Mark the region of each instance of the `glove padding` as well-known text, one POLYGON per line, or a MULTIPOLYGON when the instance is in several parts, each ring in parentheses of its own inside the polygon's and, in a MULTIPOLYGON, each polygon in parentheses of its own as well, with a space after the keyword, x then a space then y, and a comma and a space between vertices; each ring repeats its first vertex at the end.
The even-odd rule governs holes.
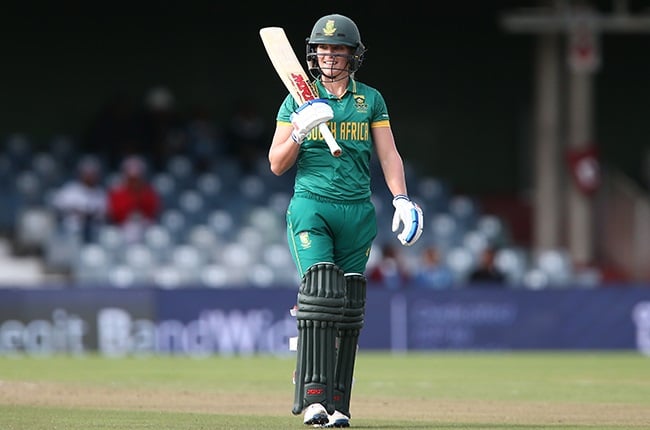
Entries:
POLYGON ((308 101, 299 107, 290 117, 294 129, 291 135, 292 139, 298 144, 301 144, 312 129, 325 122, 333 118, 334 114, 326 99, 320 98, 308 101))
POLYGON ((393 200, 393 205, 395 208, 392 224, 392 231, 395 232, 399 229, 400 224, 403 224, 403 231, 396 236, 404 246, 412 246, 420 237, 423 231, 423 213, 420 207, 409 199, 407 195, 396 195, 393 200))

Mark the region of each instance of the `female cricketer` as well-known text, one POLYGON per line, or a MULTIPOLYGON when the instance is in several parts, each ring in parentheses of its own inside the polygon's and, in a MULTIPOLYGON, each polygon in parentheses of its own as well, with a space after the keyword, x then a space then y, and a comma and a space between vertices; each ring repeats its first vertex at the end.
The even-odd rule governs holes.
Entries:
POLYGON ((375 209, 371 201, 370 163, 373 150, 378 158, 386 184, 393 196, 394 214, 392 228, 403 245, 410 246, 419 239, 424 226, 421 208, 408 197, 403 161, 396 147, 385 100, 379 91, 355 79, 355 72, 361 67, 366 49, 362 43, 357 26, 349 17, 332 13, 317 20, 306 43, 306 59, 318 98, 299 106, 289 94, 279 108, 275 131, 268 155, 271 171, 276 175, 282 175, 295 166, 294 192, 286 213, 288 243, 300 278, 297 308, 298 342, 293 415, 304 413, 304 424, 328 427, 349 427, 351 390, 359 334, 363 326, 366 297, 366 279, 364 274, 377 228, 375 209), (343 151, 339 157, 332 156, 317 127, 325 122, 343 151))

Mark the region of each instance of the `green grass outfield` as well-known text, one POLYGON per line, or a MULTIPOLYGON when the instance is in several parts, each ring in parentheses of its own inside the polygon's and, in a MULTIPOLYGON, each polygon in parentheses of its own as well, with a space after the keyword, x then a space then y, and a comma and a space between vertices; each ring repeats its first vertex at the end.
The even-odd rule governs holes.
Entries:
MULTIPOLYGON (((361 351, 358 358, 352 405, 352 424, 354 428, 379 429, 650 429, 650 358, 631 352, 424 353, 397 355, 361 351)), ((293 387, 290 382, 295 356, 283 357, 264 356, 191 358, 185 357, 134 357, 113 359, 94 356, 18 357, 0 356, 0 430, 101 430, 176 429, 180 430, 255 429, 303 429, 302 416, 292 416, 293 387)))

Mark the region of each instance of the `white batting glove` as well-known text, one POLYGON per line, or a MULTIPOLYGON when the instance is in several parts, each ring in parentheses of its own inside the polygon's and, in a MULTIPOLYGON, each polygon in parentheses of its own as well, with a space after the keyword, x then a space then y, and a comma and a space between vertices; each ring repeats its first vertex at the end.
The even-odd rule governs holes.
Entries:
POLYGON ((395 210, 392 222, 392 231, 395 232, 399 229, 400 224, 403 224, 403 231, 396 236, 404 246, 412 246, 420 237, 423 231, 423 213, 420 207, 409 199, 407 195, 396 195, 393 200, 393 204, 395 210))
POLYGON ((294 129, 291 135, 292 139, 298 144, 301 144, 312 129, 325 122, 333 118, 334 114, 326 99, 319 98, 307 102, 300 106, 290 117, 294 129))

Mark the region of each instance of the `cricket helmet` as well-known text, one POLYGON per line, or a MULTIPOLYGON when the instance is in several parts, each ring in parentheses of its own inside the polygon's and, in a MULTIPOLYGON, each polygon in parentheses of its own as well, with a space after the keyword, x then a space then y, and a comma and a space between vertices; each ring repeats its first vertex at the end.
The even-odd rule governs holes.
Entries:
POLYGON ((310 73, 315 77, 321 74, 317 59, 316 48, 318 44, 333 45, 345 45, 353 48, 352 54, 348 56, 348 70, 351 75, 358 70, 362 63, 366 49, 361 40, 360 33, 357 26, 354 21, 347 17, 339 14, 331 14, 322 17, 316 22, 309 37, 306 40, 307 62, 310 73))

